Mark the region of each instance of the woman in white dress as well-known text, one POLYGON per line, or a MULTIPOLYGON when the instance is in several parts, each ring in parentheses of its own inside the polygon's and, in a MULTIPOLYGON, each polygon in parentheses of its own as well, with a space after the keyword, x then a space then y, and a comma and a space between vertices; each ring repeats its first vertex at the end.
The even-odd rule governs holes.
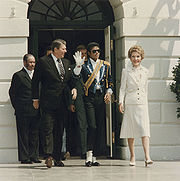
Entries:
POLYGON ((150 130, 148 110, 147 91, 148 70, 140 64, 144 57, 144 50, 139 46, 135 45, 129 49, 128 53, 128 57, 130 58, 132 65, 129 66, 122 71, 121 84, 119 95, 119 111, 124 114, 123 119, 122 125, 121 127, 120 138, 128 138, 128 144, 130 152, 130 166, 135 166, 134 140, 135 138, 142 137, 142 143, 145 155, 145 166, 154 162, 150 159, 149 150, 149 144, 150 130))

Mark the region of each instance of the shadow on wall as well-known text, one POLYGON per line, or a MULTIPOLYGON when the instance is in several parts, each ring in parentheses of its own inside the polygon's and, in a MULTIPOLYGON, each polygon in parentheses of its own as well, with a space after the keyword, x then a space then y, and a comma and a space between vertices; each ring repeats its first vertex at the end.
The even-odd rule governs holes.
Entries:
MULTIPOLYGON (((146 63, 146 67, 150 70, 155 72, 150 72, 151 76, 150 77, 157 80, 162 80, 160 87, 163 92, 157 92, 157 95, 159 95, 159 98, 165 100, 172 102, 175 98, 174 94, 170 91, 170 82, 172 81, 166 81, 168 80, 172 80, 171 73, 173 65, 171 65, 176 63, 176 58, 178 62, 178 50, 177 43, 179 44, 180 39, 177 39, 177 38, 179 31, 179 19, 175 18, 179 12, 180 10, 180 1, 178 0, 159 0, 156 5, 152 13, 150 21, 149 21, 147 26, 142 33, 142 35, 146 36, 150 32, 156 36, 157 37, 146 37, 140 38, 138 39, 137 44, 142 45, 142 46, 145 50, 145 55, 148 50, 149 58, 151 58, 157 60, 158 57, 159 66, 158 64, 150 63, 146 63), (162 10, 166 10, 168 18, 159 18, 162 11, 162 10), (145 39, 143 38, 146 38, 146 41, 142 41, 145 39), (149 45, 149 42, 151 42, 151 45, 149 45)), ((153 95, 150 91, 149 94, 149 98, 151 94, 153 95)), ((155 90, 158 91, 158 89, 155 90)))
MULTIPOLYGON (((168 9, 169 15, 170 18, 173 18, 177 14, 180 9, 180 2, 177 0, 159 0, 159 1, 151 16, 151 18, 146 28, 142 33, 142 35, 146 35, 151 29, 152 34, 154 31, 154 34, 158 34, 161 36, 171 34, 171 36, 175 36, 178 34, 179 30, 179 19, 159 19, 157 17, 160 12, 164 7, 165 5, 168 9), (175 6, 174 8, 174 4, 175 2, 175 6)), ((162 40, 162 38, 154 38, 154 42, 152 46, 150 47, 153 47, 152 51, 155 52, 160 51, 160 54, 164 56, 167 56, 172 55, 173 51, 174 43, 175 43, 175 39, 167 39, 162 40), (167 49, 163 48, 163 43, 166 43, 163 41, 167 41, 166 44, 166 48, 167 49)), ((145 50, 146 49, 146 45, 144 45, 145 50)), ((141 44, 141 42, 137 42, 140 44, 141 44)))
MULTIPOLYGON (((176 39, 176 38, 172 36, 177 36, 179 32, 179 19, 169 19, 175 17, 180 10, 180 4, 179 0, 159 0, 151 16, 151 18, 146 28, 142 33, 142 35, 146 35, 147 34, 151 31, 151 33, 156 35, 160 35, 162 37, 157 37, 153 39, 151 37, 151 42, 153 43, 151 46, 152 48, 150 52, 152 56, 156 56, 159 55, 164 57, 167 56, 172 56, 174 52, 174 46, 176 39), (163 19, 157 19, 158 15, 163 8, 168 8, 169 18, 163 19), (171 38, 166 38, 162 39, 163 36, 171 35, 171 38)), ((143 44, 140 39, 137 43, 138 44, 142 45, 145 50, 145 51, 149 48, 149 44, 143 44)), ((176 56, 178 55, 173 55, 176 56)))
MULTIPOLYGON (((179 40, 177 40, 176 36, 178 36, 179 30, 179 19, 173 19, 177 14, 180 10, 180 1, 178 0, 159 0, 151 16, 151 18, 147 26, 142 33, 142 35, 146 35, 150 32, 155 35, 159 35, 159 37, 153 37, 155 38, 150 37, 151 39, 151 46, 149 46, 149 40, 144 43, 142 42, 140 38, 137 42, 137 44, 141 45, 145 50, 145 54, 148 49, 148 51, 150 55, 150 57, 159 57, 159 59, 167 57, 167 61, 163 64, 159 64, 159 70, 152 66, 156 66, 153 64, 147 64, 146 68, 153 70, 159 71, 160 73, 161 79, 166 79, 164 80, 170 79, 171 75, 172 68, 172 64, 177 62, 175 60, 178 59, 177 47, 175 47, 175 43, 179 40), (169 15, 169 18, 157 18, 163 8, 166 8, 169 15), (175 59, 174 62, 170 61, 170 58, 175 59), (167 35, 171 35, 168 38, 167 35)), ((165 88, 166 89, 164 93, 170 92, 169 83, 166 83, 165 88)))

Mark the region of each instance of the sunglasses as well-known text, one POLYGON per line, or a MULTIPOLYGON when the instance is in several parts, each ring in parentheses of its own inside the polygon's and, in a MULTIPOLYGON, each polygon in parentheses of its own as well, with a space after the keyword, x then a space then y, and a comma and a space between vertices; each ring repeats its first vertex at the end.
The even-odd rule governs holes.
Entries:
POLYGON ((100 53, 100 49, 96 49, 98 50, 92 50, 92 53, 95 54, 96 52, 100 53))

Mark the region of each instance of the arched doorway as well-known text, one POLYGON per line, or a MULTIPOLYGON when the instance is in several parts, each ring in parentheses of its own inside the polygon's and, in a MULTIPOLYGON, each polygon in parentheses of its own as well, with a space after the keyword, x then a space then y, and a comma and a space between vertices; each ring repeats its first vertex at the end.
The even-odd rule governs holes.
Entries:
POLYGON ((30 21, 30 31, 29 48, 37 57, 42 55, 43 49, 47 46, 49 42, 58 37, 61 37, 68 40, 69 44, 68 50, 74 52, 74 47, 80 43, 86 44, 90 41, 97 40, 103 45, 104 28, 113 23, 114 19, 113 12, 110 4, 108 0, 32 0, 29 4, 28 17, 30 21), (98 36, 102 33, 103 36, 98 36), (78 30, 84 30, 84 32, 80 31, 78 30))
MULTIPOLYGON (((73 61, 72 56, 74 52, 77 45, 82 44, 87 45, 89 42, 94 41, 99 42, 102 50, 101 57, 103 59, 110 60, 110 57, 113 50, 109 48, 110 42, 110 34, 109 29, 104 29, 108 26, 113 24, 114 18, 113 11, 111 6, 108 0, 32 0, 29 4, 28 17, 30 21, 29 53, 30 52, 32 53, 38 58, 44 55, 44 51, 46 48, 54 39, 59 38, 65 39, 67 42, 67 58, 73 61)), ((113 156, 112 155, 112 143, 110 143, 113 140, 111 131, 104 131, 106 130, 112 130, 112 125, 105 123, 106 127, 101 131, 107 134, 101 136, 105 139, 99 141, 104 142, 104 148, 100 149, 105 151, 105 153, 99 153, 113 156), (111 149, 108 148, 107 145, 109 146, 111 144, 111 149)), ((113 76, 115 81, 115 68, 114 61, 111 61, 113 76)), ((110 110, 108 117, 112 117, 113 113, 112 114, 110 110)), ((109 109, 111 110, 111 106, 109 109)))

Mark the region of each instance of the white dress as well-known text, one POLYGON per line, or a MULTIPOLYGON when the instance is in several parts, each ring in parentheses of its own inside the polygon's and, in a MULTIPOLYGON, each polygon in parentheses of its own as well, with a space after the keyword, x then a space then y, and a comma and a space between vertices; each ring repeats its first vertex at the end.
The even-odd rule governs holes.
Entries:
POLYGON ((125 69, 123 69, 122 74, 120 91, 119 96, 119 103, 123 103, 125 109, 120 134, 120 138, 134 138, 146 136, 150 136, 149 116, 148 111, 147 90, 148 70, 142 66, 141 65, 137 68, 135 68, 131 66, 125 69))

